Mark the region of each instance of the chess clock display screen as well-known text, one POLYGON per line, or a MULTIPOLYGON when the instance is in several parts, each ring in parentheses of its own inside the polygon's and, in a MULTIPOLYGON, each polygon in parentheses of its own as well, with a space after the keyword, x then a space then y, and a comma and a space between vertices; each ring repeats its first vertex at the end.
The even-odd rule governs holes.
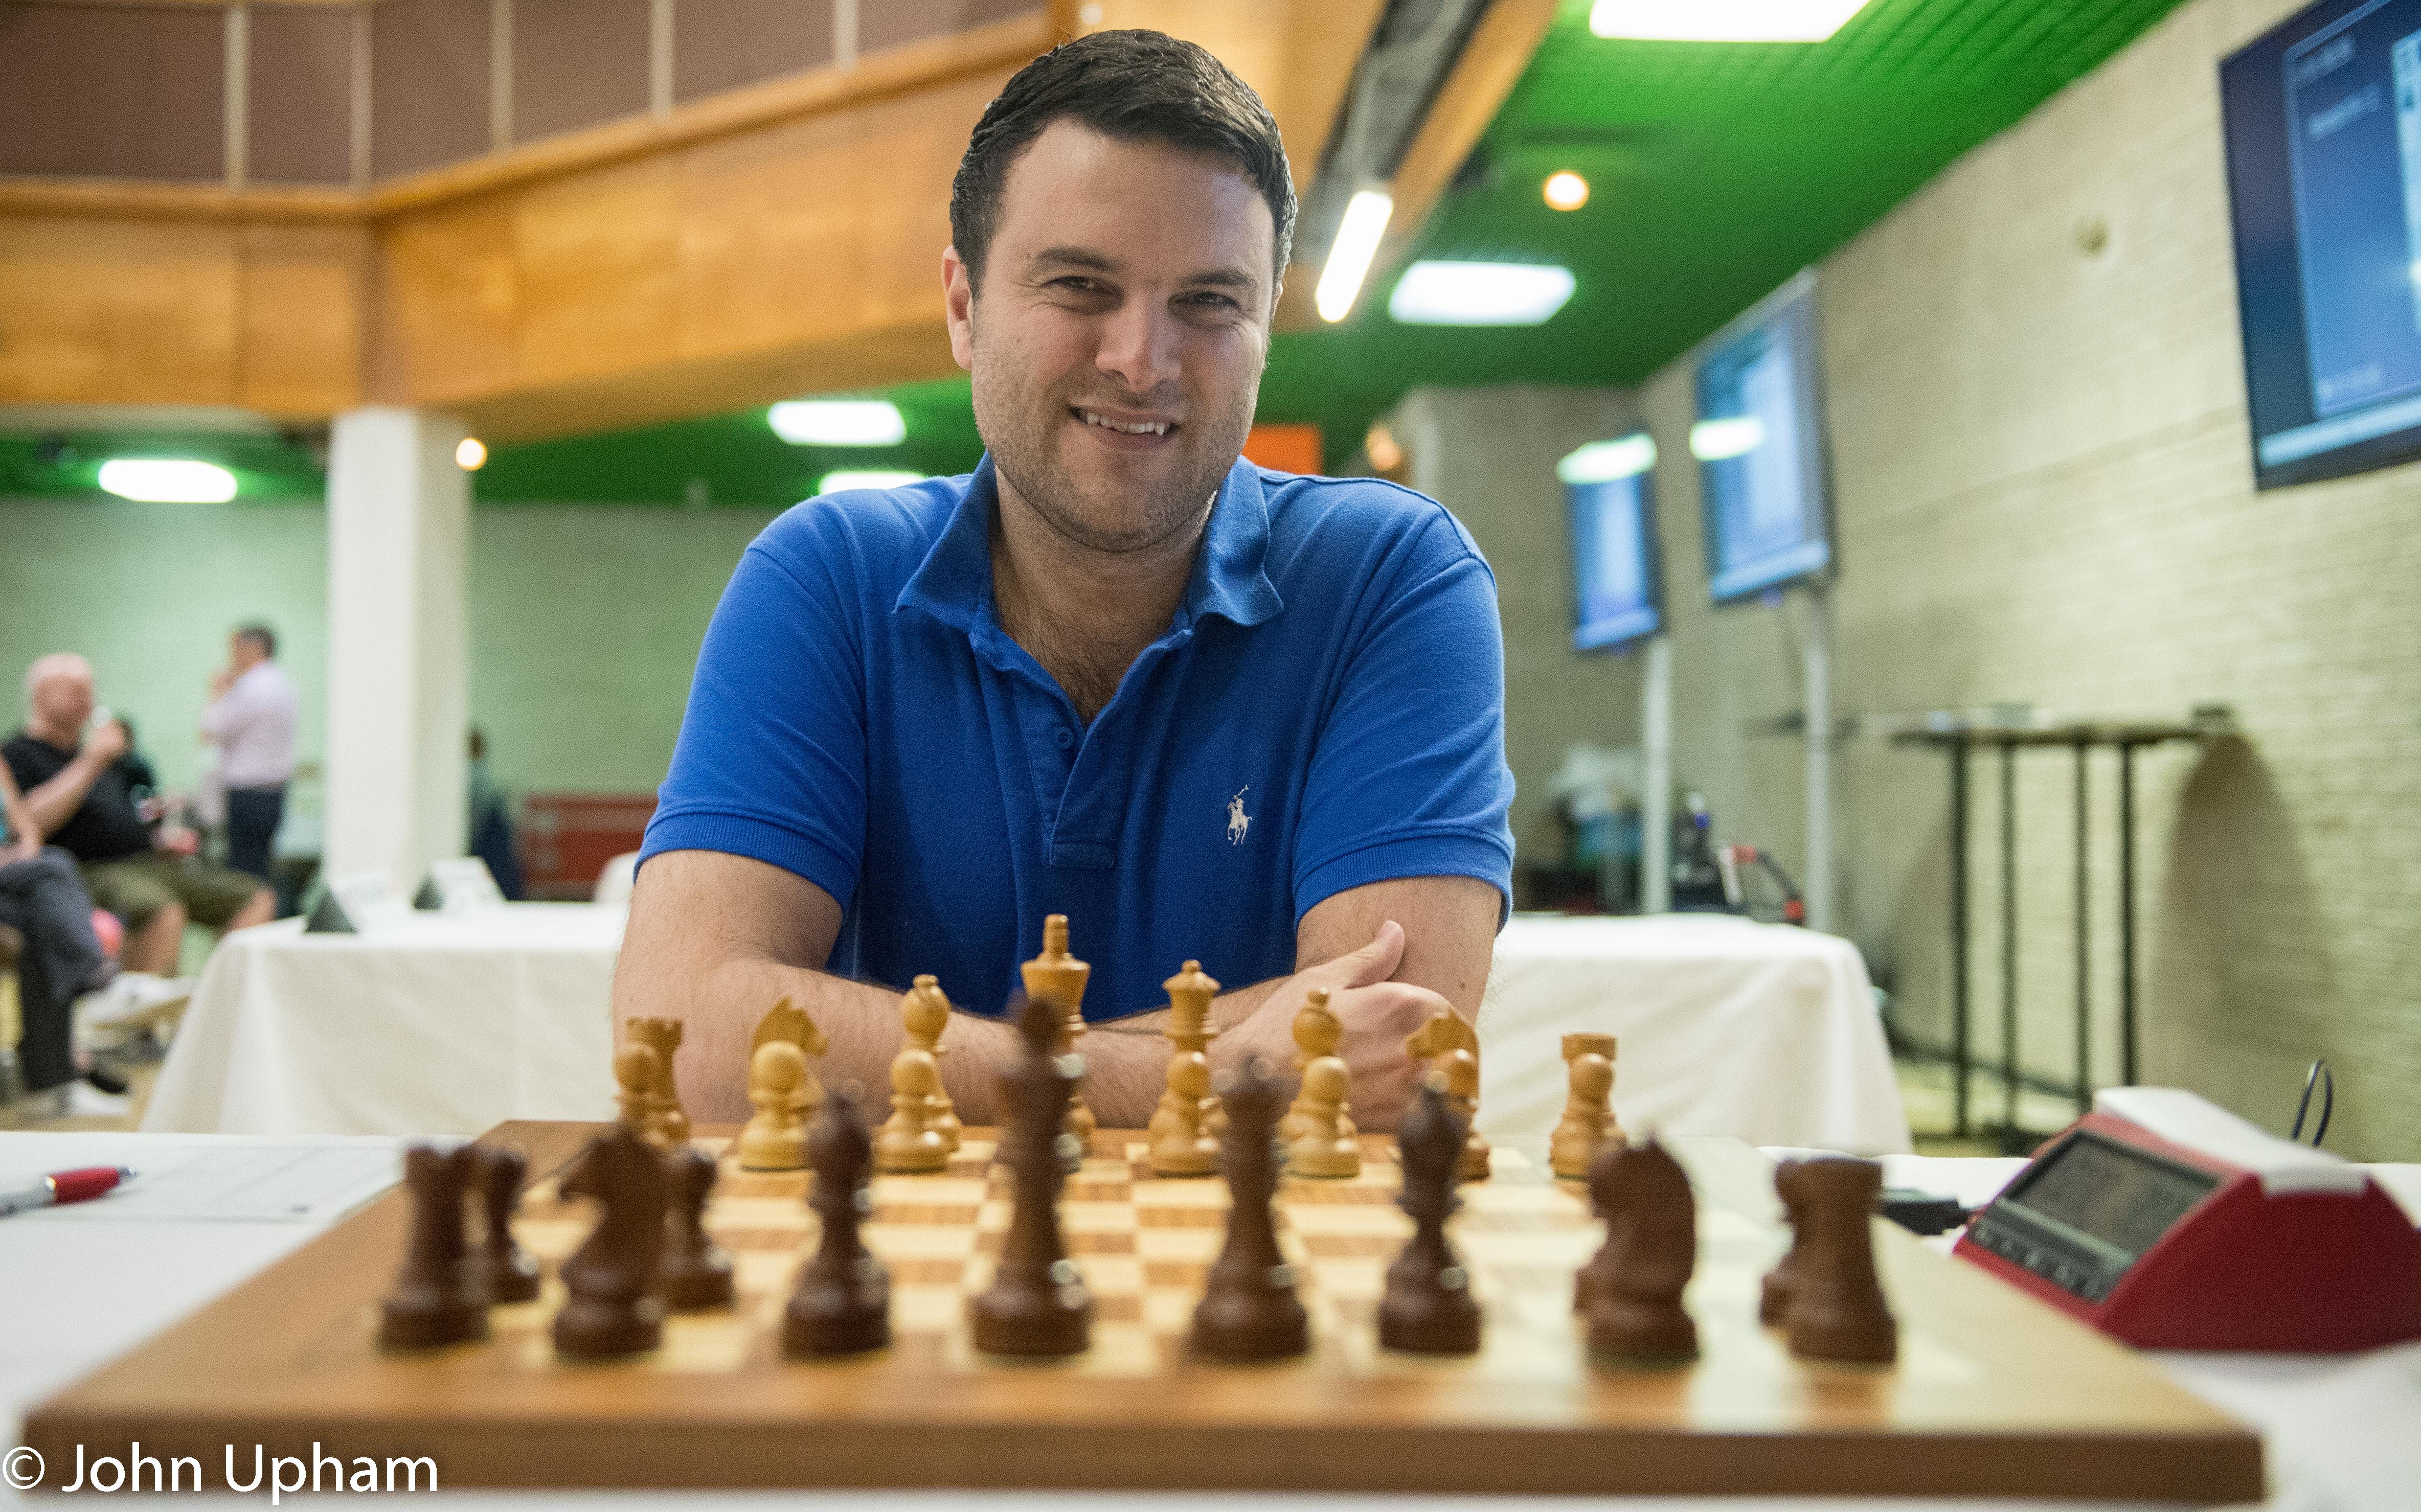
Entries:
POLYGON ((2089 1132, 2078 1132, 1979 1217, 1973 1234, 1975 1242, 2091 1301, 2102 1301, 2130 1267, 2220 1183, 2217 1177, 2089 1132))
POLYGON ((1710 598, 1719 603, 1757 596, 1792 583, 1825 575, 1833 565, 1826 446, 1819 376, 1814 277, 1805 272, 1718 335, 1700 364, 1696 380, 1698 417, 1690 440, 1700 469, 1710 598))
POLYGON ((2421 456, 2421 0, 2320 0, 2224 61, 2220 77, 2257 486, 2265 489, 2359 472, 2421 456))

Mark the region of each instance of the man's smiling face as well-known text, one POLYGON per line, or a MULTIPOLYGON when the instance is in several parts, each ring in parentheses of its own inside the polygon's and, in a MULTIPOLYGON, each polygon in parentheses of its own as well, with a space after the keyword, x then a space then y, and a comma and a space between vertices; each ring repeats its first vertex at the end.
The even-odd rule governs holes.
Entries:
POLYGON ((958 361, 971 371, 976 421, 1001 476, 1057 535, 1090 551, 1123 553, 1152 549, 1195 524, 1243 445, 1266 357, 1274 288, 1274 223, 1267 202, 1238 165, 1160 143, 1118 141, 1069 119, 1048 126, 1010 166, 979 287, 953 254, 946 263, 952 343, 958 361))

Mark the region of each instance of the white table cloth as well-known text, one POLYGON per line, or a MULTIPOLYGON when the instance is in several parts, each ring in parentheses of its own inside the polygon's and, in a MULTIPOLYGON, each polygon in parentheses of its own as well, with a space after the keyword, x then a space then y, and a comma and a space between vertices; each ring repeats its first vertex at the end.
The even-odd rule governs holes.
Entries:
POLYGON ((211 957, 143 1118, 145 1130, 281 1134, 477 1134, 507 1118, 591 1119, 612 1117, 610 990, 626 912, 584 904, 512 904, 475 914, 414 913, 389 931, 362 935, 304 934, 297 920, 230 934, 211 957))
MULTIPOLYGON (((30 1407, 324 1231, 334 1213, 295 1220, 211 1223, 113 1219, 102 1211, 102 1203, 0 1221, 0 1275, 39 1280, 41 1304, 13 1311, 0 1363, 0 1445, 16 1443, 15 1428, 30 1407)), ((2265 1512, 2376 1512, 2411 1505, 2421 1468, 2421 1344, 2350 1357, 2154 1354, 2153 1362, 2181 1385, 2262 1430, 2272 1487, 2265 1512)), ((1583 1504, 1573 1499, 1209 1493, 1086 1493, 955 1490, 929 1492, 648 1493, 643 1504, 714 1512, 1565 1512, 1583 1504)), ((227 1140, 186 1135, 0 1133, 0 1172, 52 1171, 80 1164, 130 1164, 139 1171, 164 1155, 269 1145, 317 1150, 340 1142, 227 1140)), ((1890 1160, 1889 1179, 1986 1201, 2023 1161, 1890 1160)), ((1597 1500, 1628 1512, 1844 1512, 1879 1504, 1788 1498, 1597 1500)), ((445 1504, 461 1509, 592 1508, 616 1512, 642 1504, 633 1494, 481 1492, 447 1495, 445 1504)), ((1889 1499, 1891 1512, 2116 1512, 2118 1503, 1889 1499)), ((226 1495, 211 1466, 207 1497, 180 1496, 174 1504, 232 1508, 262 1505, 262 1498, 226 1495)), ((2399 1193, 2421 1194, 2421 1166, 2370 1168, 2399 1193)), ((0 1504, 19 1500, 16 1490, 0 1486, 0 1504)))
POLYGON ((1619 1039, 1613 1105, 1629 1131, 1735 1137, 1756 1145, 1820 1146, 1869 1155, 1907 1151, 1912 1139, 1863 959, 1848 941, 1801 928, 1721 915, 1678 914, 1632 918, 1514 917, 1501 933, 1477 1023, 1483 1070, 1478 1126, 1492 1140, 1520 1147, 1544 1147, 1564 1107, 1567 1084, 1559 1038, 1570 1032, 1612 1033, 1619 1039))

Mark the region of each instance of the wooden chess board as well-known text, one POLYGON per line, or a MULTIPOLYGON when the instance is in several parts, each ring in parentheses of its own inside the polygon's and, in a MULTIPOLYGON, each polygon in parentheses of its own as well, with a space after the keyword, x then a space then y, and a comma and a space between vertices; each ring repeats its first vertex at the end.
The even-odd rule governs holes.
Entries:
POLYGON ((63 1465, 73 1453, 195 1455, 215 1471, 226 1443, 298 1456, 430 1456, 444 1485, 1139 1488, 1486 1491, 2039 1495, 2233 1502, 2263 1494, 2259 1440, 2098 1334, 1877 1219, 1878 1263, 1902 1326, 1900 1363, 1885 1369, 1800 1363, 1755 1318, 1758 1280, 1784 1247, 1763 1158, 1728 1141, 1679 1145, 1698 1192, 1701 1255, 1688 1302, 1700 1328, 1702 1359, 1679 1369, 1614 1368, 1588 1359, 1570 1311, 1571 1276, 1598 1239, 1578 1191, 1504 1149, 1451 1226, 1488 1318, 1483 1351, 1461 1361, 1411 1358, 1377 1348, 1374 1318, 1385 1265, 1407 1233, 1390 1141, 1371 1136, 1358 1179, 1285 1183, 1279 1222, 1313 1321, 1314 1351, 1299 1361, 1235 1367, 1188 1360, 1183 1335, 1224 1228, 1225 1182, 1151 1177, 1140 1135, 1106 1130, 1066 1191, 1062 1224, 1099 1308, 1089 1352, 1059 1363, 1004 1362, 971 1349, 964 1300, 986 1283, 1009 1216, 1006 1172, 988 1172, 991 1133, 974 1129, 946 1173, 876 1177, 867 1239, 893 1274, 893 1348, 850 1361, 789 1363, 779 1356, 779 1314, 814 1228, 803 1173, 744 1174, 726 1161, 707 1226, 737 1257, 738 1307, 669 1318, 662 1350, 618 1364, 559 1361, 546 1329, 562 1294, 553 1271, 586 1232, 586 1211, 555 1196, 553 1177, 601 1126, 516 1123, 487 1137, 524 1151, 534 1176, 516 1229, 548 1271, 539 1302, 493 1309, 491 1339, 419 1357, 382 1356, 373 1346, 378 1302, 398 1267, 410 1214, 402 1192, 391 1193, 265 1273, 33 1411, 23 1440, 63 1465))

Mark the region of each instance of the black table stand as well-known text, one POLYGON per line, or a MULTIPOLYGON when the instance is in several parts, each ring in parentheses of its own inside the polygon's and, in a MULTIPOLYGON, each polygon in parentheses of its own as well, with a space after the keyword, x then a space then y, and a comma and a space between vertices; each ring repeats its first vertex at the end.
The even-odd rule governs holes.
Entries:
POLYGON ((2004 1091, 2002 1122, 1989 1127, 2006 1154, 2027 1154, 2043 1136, 2023 1130, 2019 1115, 2020 1097, 2016 757, 2022 747, 2068 748, 2073 759, 2076 1053, 2072 1094, 2081 1114, 2092 1099, 2091 1054, 2089 753, 2101 745, 2116 751, 2118 769, 2118 929, 2121 1072, 2118 1085, 2135 1084, 2139 1067, 2135 922, 2135 756, 2143 747, 2226 734, 2226 726, 2162 724, 2083 724, 2011 727, 1967 722, 1956 716, 1930 716, 1924 727, 1901 731, 1893 737, 1897 743, 1944 750, 1950 759, 1949 881, 1954 1133, 1962 1139, 1972 1132, 1969 1078, 1973 1061, 1969 878, 1969 757, 1978 746, 1995 750, 1998 759, 2001 860, 2001 1052, 2004 1091))

